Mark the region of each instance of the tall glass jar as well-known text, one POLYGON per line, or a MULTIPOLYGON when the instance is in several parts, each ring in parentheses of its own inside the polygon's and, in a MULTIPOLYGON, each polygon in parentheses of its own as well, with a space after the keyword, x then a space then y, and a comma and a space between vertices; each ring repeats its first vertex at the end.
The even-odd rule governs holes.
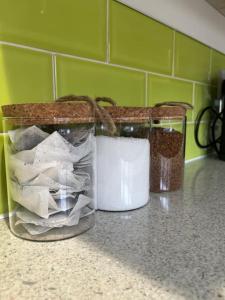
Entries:
POLYGON ((110 211, 125 211, 135 209, 143 206, 147 204, 149 200, 149 174, 150 152, 149 134, 150 122, 150 108, 136 108, 114 107, 105 107, 111 118, 115 126, 114 132, 110 131, 107 125, 100 122, 96 125, 97 165, 97 208, 101 210, 110 211))
POLYGON ((151 126, 150 139, 151 148, 150 177, 150 191, 155 192, 176 191, 182 188, 183 183, 184 171, 185 144, 186 124, 186 110, 182 107, 177 106, 175 107, 165 106, 167 107, 154 107, 152 110, 151 126))
POLYGON ((91 228, 94 224, 94 166, 95 142, 94 138, 95 124, 92 109, 88 104, 60 103, 50 104, 26 104, 3 106, 4 117, 3 121, 5 136, 4 145, 5 151, 9 210, 13 212, 10 216, 9 221, 11 231, 17 236, 26 239, 38 241, 48 241, 59 240, 75 236, 91 228))

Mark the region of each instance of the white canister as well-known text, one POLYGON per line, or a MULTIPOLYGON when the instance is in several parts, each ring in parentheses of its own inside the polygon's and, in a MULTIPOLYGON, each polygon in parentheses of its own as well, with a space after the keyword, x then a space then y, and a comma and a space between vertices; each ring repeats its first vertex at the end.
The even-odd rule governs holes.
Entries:
POLYGON ((108 211, 125 211, 139 208, 147 204, 149 200, 149 195, 150 181, 149 183, 150 157, 149 126, 149 108, 129 108, 111 107, 106 109, 108 109, 117 127, 117 133, 113 136, 108 134, 107 130, 103 124, 99 124, 97 131, 96 142, 96 157, 97 159, 96 166, 97 190, 96 188, 97 209, 108 211), (140 112, 145 112, 144 116, 140 112), (118 115, 115 114, 118 109, 118 115))

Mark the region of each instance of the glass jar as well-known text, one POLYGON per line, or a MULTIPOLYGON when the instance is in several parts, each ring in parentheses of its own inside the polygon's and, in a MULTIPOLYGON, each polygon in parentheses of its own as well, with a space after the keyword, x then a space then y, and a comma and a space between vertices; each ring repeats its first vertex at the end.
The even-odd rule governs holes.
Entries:
POLYGON ((185 146, 186 122, 186 116, 185 118, 186 110, 182 107, 166 107, 155 107, 152 111, 151 125, 150 140, 151 150, 150 173, 150 192, 167 192, 180 190, 183 184, 184 170, 185 146))
POLYGON ((91 228, 94 224, 94 164, 95 142, 94 138, 95 124, 91 109, 88 104, 60 103, 52 104, 37 104, 11 105, 3 107, 4 116, 3 121, 5 136, 4 142, 6 165, 9 211, 13 211, 9 219, 10 230, 17 236, 25 239, 39 241, 48 241, 59 240, 75 236, 91 228))
POLYGON ((135 209, 143 206, 147 204, 149 200, 149 174, 150 152, 149 134, 150 122, 150 108, 134 108, 112 107, 105 107, 115 125, 115 132, 110 132, 106 121, 106 125, 100 122, 96 125, 97 165, 97 208, 101 210, 110 211, 125 211, 135 209))

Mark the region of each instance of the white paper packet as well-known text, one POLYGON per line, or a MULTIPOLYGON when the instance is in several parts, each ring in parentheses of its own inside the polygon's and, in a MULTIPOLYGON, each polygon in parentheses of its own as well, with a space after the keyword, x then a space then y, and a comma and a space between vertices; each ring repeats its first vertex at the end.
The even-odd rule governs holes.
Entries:
POLYGON ((57 168, 59 164, 55 161, 42 163, 38 164, 27 164, 24 162, 16 158, 12 155, 9 160, 10 171, 11 173, 11 177, 16 178, 20 184, 23 184, 32 180, 37 176, 50 168, 54 168, 53 167, 57 168))
POLYGON ((75 192, 79 192, 88 190, 90 187, 90 176, 88 173, 84 173, 80 175, 78 174, 73 173, 65 169, 59 170, 56 168, 50 168, 44 172, 44 175, 48 176, 49 178, 63 186, 72 187, 75 192))
POLYGON ((73 209, 71 210, 69 214, 67 213, 62 212, 52 215, 47 219, 45 219, 41 218, 34 214, 22 208, 18 209, 15 215, 19 218, 18 219, 15 225, 23 224, 23 225, 28 232, 33 235, 44 233, 53 228, 59 228, 65 226, 73 226, 78 224, 79 222, 80 217, 81 213, 81 209, 85 207, 89 204, 91 203, 91 198, 81 194, 82 195, 79 195, 78 199, 73 209))
POLYGON ((54 161, 67 161, 75 163, 77 162, 86 156, 91 152, 92 148, 92 144, 93 140, 92 136, 89 136, 89 137, 84 143, 79 146, 75 147, 64 139, 58 132, 54 132, 35 148, 35 154, 34 163, 40 163, 54 161))
POLYGON ((23 187, 17 184, 18 183, 11 182, 10 187, 11 197, 12 195, 13 200, 32 212, 43 218, 48 218, 50 214, 54 213, 54 212, 58 211, 58 207, 55 201, 51 195, 49 191, 48 187, 38 186, 23 186, 23 187))
POLYGON ((49 134, 43 131, 37 127, 35 126, 30 126, 32 127, 25 128, 21 128, 14 130, 8 131, 9 137, 14 146, 16 150, 20 151, 23 150, 27 150, 31 149, 37 145, 49 136, 49 134))
POLYGON ((78 146, 86 141, 90 135, 93 136, 94 134, 94 127, 80 126, 79 127, 69 128, 60 128, 58 131, 60 134, 62 136, 70 143, 74 146, 78 146))
POLYGON ((73 208, 72 216, 79 219, 77 210, 79 211, 83 206, 84 200, 89 198, 81 194, 76 202, 78 193, 88 191, 91 187, 91 177, 89 172, 81 171, 78 172, 74 171, 74 167, 79 164, 83 168, 90 166, 92 158, 92 150, 94 139, 93 135, 89 134, 84 142, 78 146, 74 146, 68 142, 56 131, 50 135, 44 132, 34 125, 30 127, 11 132, 11 140, 14 141, 22 139, 27 139, 31 134, 36 138, 25 146, 29 148, 40 139, 42 141, 32 149, 28 150, 21 146, 23 151, 18 152, 10 157, 10 166, 12 182, 11 183, 11 191, 13 200, 38 217, 48 219, 53 215, 73 208))
MULTIPOLYGON (((28 186, 44 186, 49 188, 49 191, 53 191, 64 190, 65 192, 72 193, 77 192, 76 188, 72 188, 74 187, 71 185, 65 185, 61 184, 45 174, 46 173, 41 173, 43 174, 40 174, 34 179, 25 184, 28 186)), ((82 192, 82 189, 81 190, 82 192)))
POLYGON ((32 224, 38 226, 44 227, 48 227, 49 229, 54 228, 59 228, 64 226, 68 226, 77 225, 79 221, 79 219, 80 211, 76 211, 76 214, 74 211, 73 215, 69 215, 64 212, 61 212, 53 215, 46 219, 41 218, 36 215, 33 214, 26 210, 21 210, 16 213, 16 214, 19 219, 21 219, 16 222, 16 225, 21 224, 32 224))

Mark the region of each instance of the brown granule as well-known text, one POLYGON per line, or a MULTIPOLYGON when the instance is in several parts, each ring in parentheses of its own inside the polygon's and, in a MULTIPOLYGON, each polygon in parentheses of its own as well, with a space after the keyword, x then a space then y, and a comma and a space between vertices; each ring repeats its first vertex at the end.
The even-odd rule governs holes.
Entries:
POLYGON ((184 135, 179 132, 174 130, 170 131, 164 128, 153 128, 150 134, 151 161, 150 168, 150 192, 174 191, 179 190, 182 186, 183 181, 184 163, 184 143, 183 139, 184 135))

